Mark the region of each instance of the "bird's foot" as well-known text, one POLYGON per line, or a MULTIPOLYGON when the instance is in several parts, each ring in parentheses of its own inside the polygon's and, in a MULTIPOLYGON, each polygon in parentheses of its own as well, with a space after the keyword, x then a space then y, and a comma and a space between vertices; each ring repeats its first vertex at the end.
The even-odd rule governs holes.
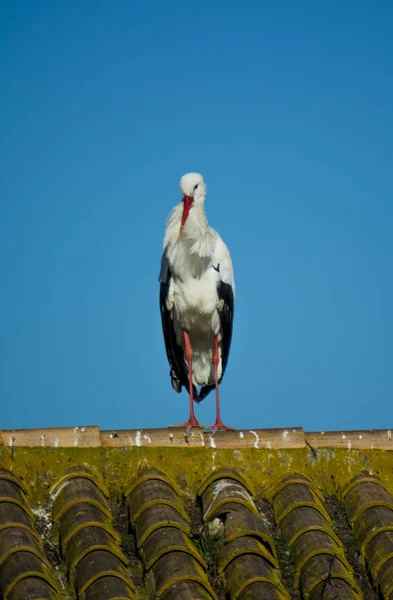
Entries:
POLYGON ((229 427, 225 426, 222 422, 221 420, 217 420, 215 424, 207 429, 213 432, 212 433, 213 435, 218 431, 236 431, 236 429, 229 427))
POLYGON ((190 419, 186 422, 181 424, 175 425, 171 425, 170 428, 185 428, 185 436, 188 438, 190 434, 193 427, 200 428, 198 429, 205 430, 206 426, 202 424, 200 424, 198 420, 194 417, 190 417, 190 419))

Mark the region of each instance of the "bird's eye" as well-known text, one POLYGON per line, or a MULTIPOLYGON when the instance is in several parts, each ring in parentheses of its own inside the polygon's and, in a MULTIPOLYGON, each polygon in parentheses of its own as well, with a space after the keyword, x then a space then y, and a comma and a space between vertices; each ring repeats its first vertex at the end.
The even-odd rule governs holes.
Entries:
POLYGON ((200 184, 196 184, 194 187, 194 192, 198 189, 199 185, 200 184))

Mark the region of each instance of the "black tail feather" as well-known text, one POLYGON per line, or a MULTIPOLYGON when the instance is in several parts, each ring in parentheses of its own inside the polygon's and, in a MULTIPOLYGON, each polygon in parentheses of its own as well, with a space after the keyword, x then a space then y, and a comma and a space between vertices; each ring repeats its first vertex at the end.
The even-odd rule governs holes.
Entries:
POLYGON ((211 391, 215 389, 215 385, 213 384, 214 385, 203 386, 200 390, 199 394, 199 398, 198 402, 202 401, 211 391))

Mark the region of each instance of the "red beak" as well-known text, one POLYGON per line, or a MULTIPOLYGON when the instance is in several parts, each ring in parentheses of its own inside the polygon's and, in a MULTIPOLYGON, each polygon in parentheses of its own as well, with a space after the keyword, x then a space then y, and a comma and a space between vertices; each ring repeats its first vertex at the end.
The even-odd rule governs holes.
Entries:
POLYGON ((191 196, 190 196, 185 195, 183 201, 183 211, 180 228, 179 233, 179 238, 182 235, 185 223, 187 219, 194 200, 191 196))

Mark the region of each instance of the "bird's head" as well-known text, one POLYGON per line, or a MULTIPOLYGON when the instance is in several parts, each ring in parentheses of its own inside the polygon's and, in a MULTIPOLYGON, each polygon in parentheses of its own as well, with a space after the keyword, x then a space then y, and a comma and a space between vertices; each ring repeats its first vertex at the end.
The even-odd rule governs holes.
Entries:
POLYGON ((179 238, 181 236, 190 211, 193 205, 197 206, 198 205, 203 206, 206 194, 206 185, 202 175, 195 173, 188 173, 183 176, 180 181, 180 187, 183 198, 183 210, 179 234, 179 238))

